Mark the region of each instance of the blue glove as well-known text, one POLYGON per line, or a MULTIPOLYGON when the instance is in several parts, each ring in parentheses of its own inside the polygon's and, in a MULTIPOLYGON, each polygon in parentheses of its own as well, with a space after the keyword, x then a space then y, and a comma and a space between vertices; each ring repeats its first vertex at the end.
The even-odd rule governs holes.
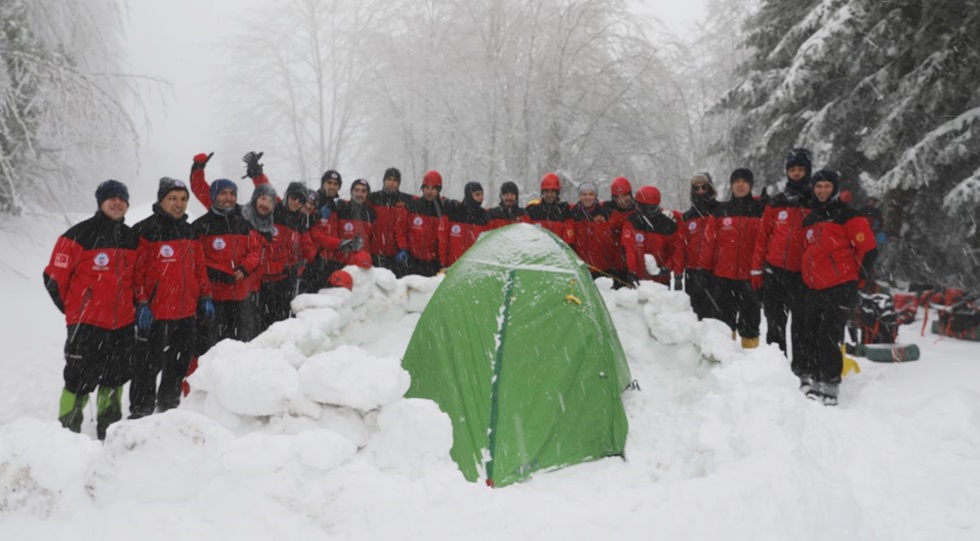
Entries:
POLYGON ((319 213, 320 217, 325 220, 329 218, 332 212, 329 206, 325 205, 320 208, 319 213))
POLYGON ((153 315, 148 303, 139 303, 136 308, 136 325, 138 330, 145 331, 149 329, 153 321, 153 315))
POLYGON ((215 308, 213 302, 211 298, 202 298, 199 302, 199 313, 204 316, 207 321, 213 321, 215 318, 215 308))
POLYGON ((406 249, 401 249, 395 257, 395 262, 400 265, 406 265, 408 261, 408 253, 406 249))

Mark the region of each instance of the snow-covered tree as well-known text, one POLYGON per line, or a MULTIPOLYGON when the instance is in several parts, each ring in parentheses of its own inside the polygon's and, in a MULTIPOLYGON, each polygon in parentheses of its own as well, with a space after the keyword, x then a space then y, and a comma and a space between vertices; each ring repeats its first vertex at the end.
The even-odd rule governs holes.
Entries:
POLYGON ((842 171, 847 186, 885 197, 889 239, 884 260, 886 267, 902 277, 974 288, 980 286, 978 255, 964 246, 975 246, 980 180, 980 45, 976 30, 980 25, 980 1, 913 2, 858 0, 810 0, 794 3, 766 1, 747 25, 751 59, 741 67, 741 82, 723 98, 718 110, 740 112, 741 118, 721 144, 741 154, 769 185, 783 180, 783 156, 790 147, 803 146, 813 149, 818 167, 828 166, 842 171))
POLYGON ((137 136, 120 97, 126 92, 128 81, 117 70, 122 29, 118 3, 111 0, 94 0, 86 2, 66 2, 59 0, 3 0, 0 4, 0 164, 0 213, 19 213, 25 206, 43 200, 46 207, 71 199, 87 170, 86 164, 98 162, 95 156, 118 151, 123 141, 136 142, 137 136))

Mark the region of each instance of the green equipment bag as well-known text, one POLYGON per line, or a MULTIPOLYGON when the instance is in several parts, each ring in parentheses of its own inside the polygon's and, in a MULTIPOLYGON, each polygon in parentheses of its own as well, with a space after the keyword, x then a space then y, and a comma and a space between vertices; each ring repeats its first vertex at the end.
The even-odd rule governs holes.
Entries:
POLYGON ((855 354, 875 362, 905 362, 918 360, 920 357, 920 351, 917 345, 913 344, 904 345, 900 344, 859 344, 855 350, 855 354))

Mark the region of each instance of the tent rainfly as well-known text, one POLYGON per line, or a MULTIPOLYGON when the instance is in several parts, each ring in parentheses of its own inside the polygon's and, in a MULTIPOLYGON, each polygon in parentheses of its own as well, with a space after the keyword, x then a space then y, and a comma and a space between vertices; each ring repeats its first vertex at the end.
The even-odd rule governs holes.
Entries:
POLYGON ((603 300, 591 279, 588 268, 562 240, 542 228, 525 224, 516 224, 482 234, 478 240, 451 268, 423 312, 402 361, 413 381, 406 396, 433 399, 452 420, 454 441, 451 454, 467 481, 485 480, 488 485, 500 487, 516 482, 539 470, 552 469, 609 456, 623 455, 628 425, 620 394, 630 383, 630 374, 623 349, 603 300))

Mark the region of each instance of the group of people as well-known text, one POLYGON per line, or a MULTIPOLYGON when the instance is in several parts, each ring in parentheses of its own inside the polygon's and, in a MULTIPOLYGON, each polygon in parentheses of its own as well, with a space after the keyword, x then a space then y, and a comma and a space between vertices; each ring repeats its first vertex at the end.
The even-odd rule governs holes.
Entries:
POLYGON ((435 170, 424 173, 419 197, 400 191, 401 175, 396 167, 385 170, 380 191, 373 191, 365 178, 352 182, 348 200, 339 197, 343 177, 335 170, 326 171, 316 192, 299 182, 289 183, 281 199, 264 172, 261 153, 249 152, 243 159, 254 188, 248 203, 239 204, 237 183, 224 177, 209 183, 204 173, 212 154, 194 155, 188 184, 174 178, 161 178, 152 215, 131 228, 123 223, 130 201, 126 185, 110 179, 96 189, 97 214, 67 230, 58 240, 44 274, 45 285, 57 307, 67 316, 68 336, 59 421, 70 430, 80 431, 87 396, 97 390, 97 433, 103 439, 109 425, 122 418, 122 386, 129 380, 130 419, 176 407, 198 356, 224 338, 248 341, 274 322, 290 317, 290 302, 297 294, 327 287, 353 287, 345 265, 388 268, 398 277, 410 274, 432 276, 451 265, 486 231, 514 223, 536 224, 554 233, 576 251, 595 277, 611 277, 615 287, 634 287, 644 279, 687 290, 698 317, 724 320, 747 349, 758 346, 762 308, 768 320, 767 342, 776 344, 790 356, 803 393, 826 404, 835 404, 843 365, 839 344, 856 299, 860 280, 869 281, 877 247, 867 219, 838 199, 839 175, 827 169, 812 173, 811 156, 805 149, 793 149, 786 158, 786 186, 765 203, 752 196, 754 173, 741 167, 729 175, 731 199, 719 203, 711 175, 699 172, 690 179, 692 207, 683 213, 662 208, 659 189, 650 185, 634 191, 628 179, 619 176, 610 183, 611 200, 599 202, 597 184, 587 181, 577 186, 578 202, 561 201, 561 177, 551 172, 540 178, 539 198, 522 208, 516 183, 501 184, 498 205, 486 210, 482 184, 467 182, 460 202, 442 197, 443 177, 435 170), (191 193, 209 210, 190 224, 186 213, 191 193), (791 351, 787 350, 787 323, 791 315, 791 351))

